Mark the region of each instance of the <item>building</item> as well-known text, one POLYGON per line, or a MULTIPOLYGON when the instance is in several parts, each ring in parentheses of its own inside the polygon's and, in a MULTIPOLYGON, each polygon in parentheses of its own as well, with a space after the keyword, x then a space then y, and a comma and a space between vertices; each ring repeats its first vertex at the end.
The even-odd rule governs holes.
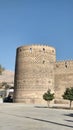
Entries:
POLYGON ((3 99, 4 98, 8 96, 8 92, 10 91, 11 93, 12 88, 14 85, 14 72, 13 71, 5 70, 7 69, 3 70, 1 74, 0 75, 0 97, 1 95, 3 99))
POLYGON ((54 102, 57 103, 63 103, 64 101, 62 98, 62 96, 64 92, 67 87, 72 87, 73 85, 73 61, 56 61, 56 51, 54 47, 42 45, 33 45, 29 46, 22 46, 18 48, 17 47, 16 57, 15 74, 14 91, 14 102, 34 103, 38 103, 42 104, 46 102, 43 99, 43 94, 49 89, 51 89, 52 90, 50 91, 55 93, 55 97, 54 102))

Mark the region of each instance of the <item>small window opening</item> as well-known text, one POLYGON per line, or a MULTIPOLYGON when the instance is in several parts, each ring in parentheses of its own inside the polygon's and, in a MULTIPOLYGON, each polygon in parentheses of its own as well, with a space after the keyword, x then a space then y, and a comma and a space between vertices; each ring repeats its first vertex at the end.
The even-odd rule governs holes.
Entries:
POLYGON ((43 48, 44 53, 45 52, 45 48, 43 48))
POLYGON ((67 65, 64 66, 67 68, 67 65))
POLYGON ((30 52, 32 52, 32 48, 30 48, 30 52))
POLYGON ((65 62, 65 66, 67 69, 67 62, 65 62))
POLYGON ((43 61, 43 65, 45 63, 44 59, 43 61))

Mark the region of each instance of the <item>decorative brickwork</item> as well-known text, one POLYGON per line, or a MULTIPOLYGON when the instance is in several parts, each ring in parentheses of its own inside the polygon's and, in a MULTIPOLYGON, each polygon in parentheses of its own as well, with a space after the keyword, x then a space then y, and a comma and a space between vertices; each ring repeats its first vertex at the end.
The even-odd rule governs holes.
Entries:
POLYGON ((16 57, 15 74, 15 80, 14 87, 15 85, 14 94, 14 102, 34 103, 45 103, 44 99, 43 101, 43 96, 44 92, 45 92, 49 89, 50 89, 55 93, 55 97, 54 102, 57 103, 67 103, 67 101, 64 101, 62 98, 62 96, 64 92, 67 87, 73 87, 73 60, 67 61, 56 61, 56 53, 55 48, 49 46, 39 45, 33 45, 31 46, 22 46, 18 48, 17 47, 16 57))
MULTIPOLYGON (((55 90, 55 100, 57 103, 57 100, 59 104, 60 102, 63 103, 64 102, 62 98, 62 96, 64 92, 67 87, 73 87, 73 60, 68 60, 70 61, 59 61, 55 63, 55 72, 54 70, 55 74, 55 86, 54 84, 55 90)), ((66 100, 65 102, 67 102, 66 100)))
POLYGON ((15 77, 15 86, 14 101, 17 102, 34 103, 32 102, 37 103, 41 103, 45 101, 42 98, 43 93, 47 91, 45 90, 52 89, 53 92, 54 90, 54 63, 56 58, 55 55, 55 49, 53 47, 36 45, 31 45, 33 46, 24 46, 17 48, 16 60, 15 77))

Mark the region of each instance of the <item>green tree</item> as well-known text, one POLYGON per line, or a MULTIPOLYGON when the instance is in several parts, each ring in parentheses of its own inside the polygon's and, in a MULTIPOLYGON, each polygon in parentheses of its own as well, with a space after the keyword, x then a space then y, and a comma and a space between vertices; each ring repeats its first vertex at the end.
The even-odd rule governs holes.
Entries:
POLYGON ((51 90, 48 90, 47 92, 43 94, 43 98, 46 102, 47 100, 48 108, 50 104, 50 100, 51 102, 54 98, 54 93, 51 93, 51 90))
POLYGON ((66 89, 63 95, 62 94, 63 99, 69 100, 70 102, 70 106, 69 106, 71 110, 71 107, 73 99, 73 87, 70 88, 66 88, 66 89))

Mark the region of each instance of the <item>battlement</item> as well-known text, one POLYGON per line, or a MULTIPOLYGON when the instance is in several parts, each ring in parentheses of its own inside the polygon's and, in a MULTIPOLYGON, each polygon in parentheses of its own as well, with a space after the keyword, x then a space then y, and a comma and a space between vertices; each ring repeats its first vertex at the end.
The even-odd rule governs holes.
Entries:
POLYGON ((17 48, 17 52, 21 52, 24 51, 22 52, 26 51, 30 53, 30 52, 34 53, 35 51, 38 52, 36 51, 41 52, 47 53, 46 52, 53 54, 57 53, 55 52, 55 48, 51 47, 52 46, 42 45, 30 45, 28 46, 22 46, 17 48))
POLYGON ((62 75, 73 74, 73 60, 66 60, 62 61, 56 61, 54 66, 55 74, 56 75, 62 75))
POLYGON ((62 69, 66 69, 73 68, 73 60, 65 60, 63 61, 56 61, 55 63, 55 67, 56 71, 58 68, 59 70, 62 69))

